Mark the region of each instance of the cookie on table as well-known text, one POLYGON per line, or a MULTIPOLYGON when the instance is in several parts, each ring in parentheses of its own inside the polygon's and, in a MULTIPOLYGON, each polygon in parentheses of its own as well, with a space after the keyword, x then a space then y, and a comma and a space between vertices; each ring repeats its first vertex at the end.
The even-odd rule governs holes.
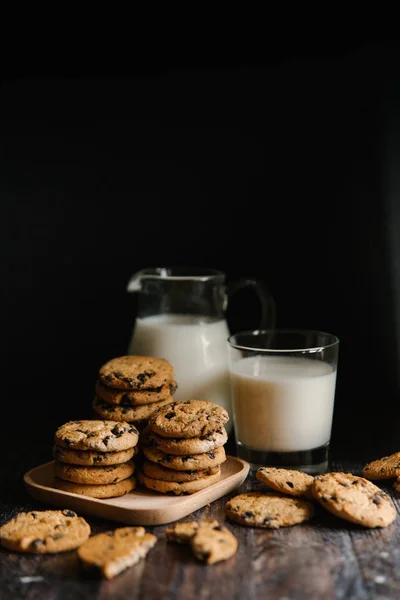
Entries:
POLYGON ((353 475, 349 473, 334 472, 321 475, 315 477, 312 490, 314 498, 327 510, 339 518, 370 528, 381 527, 387 527, 396 519, 396 512, 389 496, 373 483, 364 478, 353 475))
POLYGON ((69 449, 55 444, 53 447, 53 457, 58 460, 64 463, 86 466, 104 466, 125 463, 133 458, 137 451, 137 447, 133 447, 126 450, 110 452, 82 451, 69 449))
POLYGON ((98 379, 95 386, 95 392, 98 397, 111 404, 126 406, 131 406, 154 403, 169 399, 176 392, 178 385, 176 381, 174 380, 159 387, 148 390, 121 390, 103 385, 98 379))
POLYGON ((149 421, 150 429, 161 436, 169 438, 186 438, 201 437, 220 429, 229 420, 229 416, 226 410, 220 406, 210 402, 201 400, 188 400, 181 402, 174 402, 158 410, 150 417, 149 421))
POLYGON ((292 470, 280 468, 266 467, 259 467, 256 473, 256 478, 260 481, 276 491, 293 496, 304 496, 313 499, 312 490, 312 486, 314 481, 314 477, 298 470, 292 470))
POLYGON ((165 359, 149 356, 128 355, 115 358, 110 360, 101 367, 98 374, 99 381, 104 385, 112 388, 133 390, 150 389, 158 388, 171 382, 174 374, 172 365, 165 359))
POLYGON ((200 525, 197 531, 191 540, 191 547, 194 554, 197 558, 209 564, 213 564, 230 558, 236 553, 238 546, 238 539, 225 527, 218 524, 214 527, 205 527, 200 525))
POLYGON ((220 472, 191 481, 185 482, 174 482, 158 480, 148 477, 141 472, 139 475, 140 482, 147 488, 164 494, 168 493, 178 495, 191 494, 206 488, 220 480, 220 472))
POLYGON ((314 508, 311 502, 298 498, 287 497, 274 493, 249 492, 235 496, 226 503, 225 508, 226 516, 233 521, 246 526, 273 529, 295 525, 311 519, 314 513, 314 508))
POLYGON ((56 553, 75 549, 85 542, 89 537, 91 531, 88 523, 74 512, 66 509, 62 510, 33 511, 21 513, 0 527, 0 545, 13 551, 36 553, 56 553))
POLYGON ((147 533, 143 527, 123 527, 115 530, 102 533, 93 536, 78 548, 78 556, 81 562, 84 566, 98 569, 105 578, 111 579, 127 568, 132 566, 137 563, 140 559, 144 558, 157 541, 157 537, 153 534, 147 533))
POLYGON ((178 482, 193 481, 212 474, 220 473, 220 467, 218 466, 196 471, 179 471, 171 469, 145 459, 142 465, 142 469, 144 474, 154 479, 158 479, 164 481, 174 481, 178 482))
POLYGON ((203 453, 214 450, 222 446, 226 443, 228 438, 226 429, 223 427, 220 429, 200 437, 188 438, 165 438, 151 431, 148 425, 142 433, 141 442, 147 446, 156 447, 160 450, 168 454, 186 455, 203 453))
POLYGON ((189 544, 194 536, 198 530, 200 525, 204 527, 215 527, 219 526, 219 522, 215 520, 208 519, 204 519, 200 524, 196 521, 192 521, 177 523, 165 529, 164 533, 165 533, 167 541, 182 544, 189 544))
POLYGON ((56 461, 54 465, 54 472, 55 476, 70 482, 98 485, 103 484, 117 483, 131 476, 134 472, 135 466, 132 461, 121 464, 106 466, 96 466, 88 467, 86 466, 72 465, 56 461))
POLYGON ((137 429, 132 425, 124 421, 118 422, 110 420, 80 420, 78 421, 70 421, 60 426, 55 433, 54 439, 55 443, 68 449, 81 450, 93 450, 101 452, 119 451, 126 450, 137 445, 139 435, 137 429))
POLYGON ((400 475, 400 452, 394 453, 394 454, 380 458, 365 465, 362 471, 362 475, 367 479, 374 480, 378 480, 394 478, 400 475))
POLYGON ((151 448, 144 446, 142 449, 146 458, 153 462, 168 468, 180 471, 190 471, 203 470, 212 467, 218 466, 226 461, 226 455, 224 447, 220 447, 208 452, 202 454, 184 455, 177 455, 167 454, 156 448, 151 448))
POLYGON ((122 496, 136 488, 136 479, 132 476, 116 483, 92 485, 76 483, 57 478, 54 479, 54 487, 63 491, 99 499, 104 498, 110 498, 122 496))
POLYGON ((172 398, 145 405, 129 406, 116 405, 110 404, 96 396, 93 401, 92 405, 95 412, 103 418, 105 419, 117 421, 136 422, 147 421, 154 411, 163 406, 171 403, 172 398))

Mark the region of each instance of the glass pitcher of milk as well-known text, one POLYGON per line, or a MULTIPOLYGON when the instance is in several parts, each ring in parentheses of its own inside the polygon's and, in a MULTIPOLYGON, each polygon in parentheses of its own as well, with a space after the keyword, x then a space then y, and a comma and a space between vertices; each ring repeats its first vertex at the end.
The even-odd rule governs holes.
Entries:
POLYGON ((232 420, 232 410, 229 373, 228 340, 230 333, 225 316, 229 297, 239 289, 248 286, 252 287, 259 297, 262 307, 260 328, 274 328, 275 314, 275 303, 264 283, 253 279, 243 279, 227 283, 225 274, 219 270, 185 267, 145 268, 132 276, 127 287, 128 292, 138 292, 137 313, 128 350, 129 354, 149 355, 167 359, 173 366, 178 388, 174 395, 175 400, 195 399, 208 400, 224 407, 231 416, 227 429, 230 431, 232 420))

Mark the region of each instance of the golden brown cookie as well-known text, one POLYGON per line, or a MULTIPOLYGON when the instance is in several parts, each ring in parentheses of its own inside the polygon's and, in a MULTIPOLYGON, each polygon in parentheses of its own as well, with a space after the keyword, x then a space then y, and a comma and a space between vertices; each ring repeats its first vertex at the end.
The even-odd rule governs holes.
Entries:
POLYGON ((123 406, 110 404, 99 398, 95 397, 92 405, 95 412, 102 418, 115 421, 125 421, 129 423, 133 423, 147 421, 154 411, 163 406, 171 403, 172 398, 158 402, 145 405, 131 406, 123 406))
POLYGON ((161 436, 169 438, 188 438, 201 437, 220 429, 229 420, 229 416, 226 410, 220 406, 211 402, 200 400, 188 400, 181 402, 175 402, 160 409, 153 414, 149 421, 150 429, 161 436))
POLYGON ((304 496, 313 499, 312 491, 312 487, 314 480, 312 476, 300 471, 280 468, 266 467, 259 467, 256 473, 256 478, 260 481, 276 491, 293 496, 304 496))
POLYGON ((189 544, 196 533, 200 525, 204 527, 215 527, 219 526, 218 521, 209 519, 205 519, 199 523, 196 521, 191 521, 187 522, 177 523, 165 529, 164 533, 166 534, 167 541, 182 544, 189 544))
POLYGON ((136 446, 138 439, 138 431, 134 426, 123 421, 119 422, 108 420, 80 420, 78 421, 71 421, 64 424, 57 429, 54 438, 55 443, 68 449, 81 450, 93 450, 101 452, 120 451, 128 449, 136 446))
POLYGON ((137 446, 123 451, 107 452, 86 451, 72 450, 55 444, 53 447, 53 454, 54 458, 62 462, 70 464, 75 464, 85 466, 104 466, 124 463, 133 458, 137 451, 137 446))
POLYGON ((139 479, 142 484, 149 489, 162 493, 172 493, 176 495, 182 495, 194 493, 212 485, 220 480, 220 474, 218 473, 192 481, 186 482, 172 482, 153 479, 140 472, 139 479))
POLYGON ((86 466, 72 465, 56 461, 54 462, 54 470, 55 476, 70 482, 81 483, 93 485, 99 485, 119 482, 129 477, 134 473, 135 467, 133 461, 128 462, 121 464, 106 466, 86 466))
POLYGON ((158 479, 164 481, 174 481, 178 482, 193 481, 203 477, 220 473, 220 467, 218 466, 209 468, 204 470, 194 471, 179 471, 165 467, 161 465, 148 460, 144 460, 142 467, 144 474, 154 479, 158 479))
POLYGON ((273 529, 295 525, 312 518, 315 510, 311 502, 298 498, 290 498, 274 493, 250 492, 235 496, 226 503, 225 508, 226 516, 233 521, 246 526, 273 529))
POLYGON ((169 383, 163 385, 158 388, 147 390, 121 390, 103 385, 100 381, 96 381, 95 391, 97 396, 108 403, 125 406, 131 406, 154 403, 169 399, 173 401, 171 397, 176 391, 178 386, 176 381, 174 380, 169 383))
POLYGON ((157 538, 155 535, 147 533, 143 527, 124 527, 93 536, 78 549, 78 556, 84 566, 98 568, 103 576, 109 580, 127 568, 132 566, 145 557, 151 548, 155 545, 157 538))
POLYGON ((149 424, 143 431, 141 438, 142 444, 153 447, 156 447, 160 450, 168 454, 184 455, 193 454, 199 454, 214 450, 222 446, 226 443, 228 438, 225 427, 201 437, 189 438, 165 438, 151 431, 149 424))
POLYGON ((151 461, 168 468, 180 471, 197 471, 220 465, 226 460, 226 455, 224 447, 221 447, 211 451, 202 454, 178 456, 178 455, 167 454, 156 448, 151 448, 144 446, 142 449, 145 456, 151 461))
POLYGON ((61 490, 72 493, 95 498, 109 498, 123 496, 136 488, 136 481, 133 476, 116 483, 94 485, 82 484, 66 481, 59 478, 54 478, 54 487, 61 490))
POLYGON ((396 519, 396 512, 389 496, 373 483, 364 478, 353 475, 349 473, 334 472, 321 475, 315 477, 312 490, 315 499, 327 510, 338 517, 369 528, 386 527, 396 519))
POLYGON ((57 510, 35 511, 21 513, 0 527, 0 545, 12 550, 20 552, 43 553, 55 553, 75 549, 87 540, 91 531, 88 523, 74 512, 67 510, 57 510))
POLYGON ((115 358, 107 362, 100 368, 98 378, 101 383, 106 386, 119 389, 133 389, 137 390, 158 388, 173 381, 173 367, 167 360, 160 358, 149 356, 128 355, 115 358))
POLYGON ((365 465, 361 474, 366 478, 372 480, 378 480, 394 478, 400 475, 400 452, 393 453, 394 454, 380 458, 365 465))
POLYGON ((225 527, 218 524, 214 527, 205 527, 200 525, 197 531, 191 540, 191 545, 194 555, 199 559, 209 564, 213 564, 230 558, 236 553, 238 546, 238 539, 225 527))

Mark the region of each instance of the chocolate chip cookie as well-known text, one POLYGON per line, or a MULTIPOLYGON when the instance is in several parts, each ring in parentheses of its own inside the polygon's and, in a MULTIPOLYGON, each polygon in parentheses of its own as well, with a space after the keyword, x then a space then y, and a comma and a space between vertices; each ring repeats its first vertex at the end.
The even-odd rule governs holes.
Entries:
POLYGON ((156 448, 152 448, 144 446, 142 449, 146 457, 151 461, 159 464, 168 468, 180 471, 194 471, 202 470, 220 465, 226 460, 226 456, 224 446, 205 453, 193 455, 187 455, 181 456, 177 455, 167 454, 156 448))
POLYGON ((124 421, 118 422, 107 420, 81 420, 77 421, 71 421, 64 424, 57 429, 54 440, 56 444, 70 449, 79 450, 93 450, 101 452, 120 451, 136 446, 138 439, 138 432, 136 428, 124 421))
POLYGON ((200 522, 195 521, 191 521, 187 522, 177 523, 165 529, 164 533, 166 534, 167 541, 182 544, 189 544, 196 533, 200 525, 204 527, 215 527, 219 526, 219 521, 209 519, 205 519, 199 523, 200 522))
POLYGON ((137 563, 140 559, 144 558, 157 541, 157 537, 153 534, 147 533, 143 527, 123 527, 115 530, 102 533, 93 536, 79 547, 78 556, 83 565, 89 567, 93 567, 99 570, 103 576, 109 580, 127 568, 132 566, 137 563))
POLYGON ((201 490, 219 481, 220 477, 220 473, 218 473, 197 479, 193 481, 183 482, 174 482, 157 480, 144 475, 144 473, 140 473, 139 478, 140 482, 149 489, 162 493, 172 493, 176 495, 180 495, 191 494, 201 490))
POLYGON ((97 396, 108 403, 125 406, 130 406, 154 403, 169 399, 174 394, 178 387, 177 382, 174 380, 169 383, 163 385, 157 388, 153 388, 148 390, 133 390, 129 391, 125 390, 120 390, 103 385, 100 381, 96 381, 95 391, 97 396))
POLYGON ((146 421, 152 415, 154 411, 163 406, 172 402, 172 397, 165 400, 145 405, 131 406, 114 405, 104 401, 98 397, 95 397, 93 401, 93 409, 98 415, 105 419, 117 421, 123 421, 136 423, 146 421))
POLYGON ((96 485, 105 484, 116 483, 128 478, 134 473, 135 467, 133 461, 127 462, 122 464, 107 466, 90 466, 92 467, 72 465, 56 461, 55 460, 54 469, 55 476, 70 482, 96 485))
POLYGON ((246 526, 273 529, 295 525, 307 520, 311 519, 314 513, 314 508, 311 502, 298 498, 291 498, 272 493, 251 492, 238 495, 228 501, 225 506, 226 516, 233 521, 246 526))
POLYGON ((380 458, 365 465, 361 474, 366 478, 372 480, 378 480, 394 478, 400 476, 400 452, 393 453, 394 454, 380 458))
POLYGON ((312 476, 300 471, 280 468, 264 467, 259 467, 256 473, 256 478, 260 481, 276 491, 293 496, 304 496, 313 499, 312 491, 312 487, 314 480, 312 476))
POLYGON ((123 496, 136 488, 136 481, 133 476, 116 483, 93 485, 81 484, 63 480, 59 478, 54 478, 54 487, 64 491, 94 498, 109 498, 123 496))
POLYGON ((220 467, 218 466, 202 470, 192 471, 182 471, 174 470, 148 460, 144 460, 142 467, 144 474, 154 479, 158 479, 164 481, 174 481, 178 482, 193 481, 200 478, 218 473, 220 473, 220 467))
POLYGON ((224 445, 227 441, 227 433, 224 427, 218 430, 200 437, 188 438, 165 438, 151 431, 148 425, 143 431, 141 436, 142 444, 149 446, 156 447, 160 450, 168 454, 185 455, 205 453, 205 452, 212 451, 224 445))
POLYGON ((236 553, 238 546, 238 539, 225 527, 218 524, 213 527, 205 527, 200 525, 197 531, 191 540, 191 545, 193 553, 198 559, 203 561, 210 565, 230 558, 236 553))
POLYGON ((205 436, 221 428, 229 419, 229 415, 225 409, 211 402, 200 400, 189 400, 181 402, 175 402, 160 409, 153 414, 149 420, 150 429, 161 436, 168 438, 192 438, 205 436))
POLYGON ((67 510, 56 510, 34 511, 21 513, 0 527, 0 545, 13 551, 36 553, 56 553, 75 549, 88 539, 91 531, 88 523, 74 512, 67 510))
POLYGON ((110 452, 82 451, 69 449, 55 444, 53 447, 53 454, 54 458, 64 463, 86 466, 104 466, 124 463, 133 458, 137 450, 137 446, 126 450, 110 452))
POLYGON ((112 359, 106 363, 100 368, 98 378, 101 383, 106 386, 119 389, 128 390, 154 389, 170 383, 173 379, 173 367, 167 360, 160 358, 149 356, 128 355, 119 357, 112 359))
POLYGON ((334 472, 321 475, 315 477, 312 490, 314 498, 327 510, 338 517, 369 528, 386 527, 396 519, 396 512, 389 496, 373 483, 364 478, 353 475, 349 473, 334 472))

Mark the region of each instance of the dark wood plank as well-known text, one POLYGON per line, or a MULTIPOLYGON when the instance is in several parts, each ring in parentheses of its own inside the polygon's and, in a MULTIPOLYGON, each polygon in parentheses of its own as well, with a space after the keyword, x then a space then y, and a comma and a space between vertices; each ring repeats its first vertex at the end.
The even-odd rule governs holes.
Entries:
MULTIPOLYGON (((0 600, 30 599, 65 600, 96 600, 110 598, 165 600, 233 600, 238 599, 255 600, 264 597, 279 600, 396 599, 400 598, 400 521, 386 529, 366 530, 336 518, 317 505, 316 517, 310 523, 275 531, 246 528, 227 521, 226 525, 239 539, 239 550, 231 560, 207 567, 195 559, 187 547, 167 543, 164 534, 164 527, 147 528, 158 536, 158 541, 145 560, 110 581, 88 579, 80 569, 75 552, 45 556, 24 555, 1 550, 0 555, 0 600), (28 583, 25 577, 38 577, 42 579, 28 583)), ((9 454, 7 464, 3 463, 2 482, 0 501, 0 518, 3 523, 21 510, 47 508, 29 497, 22 486, 22 475, 26 470, 49 459, 48 441, 42 440, 27 453, 22 441, 19 450, 9 454)), ((228 498, 238 492, 263 488, 251 475, 239 490, 192 514, 194 519, 209 517, 224 521, 224 506, 228 498)), ((331 470, 348 471, 359 474, 365 461, 380 455, 370 449, 356 461, 333 456, 331 470)), ((97 519, 88 518, 94 533, 115 527, 117 524, 97 519)), ((399 507, 398 495, 389 484, 382 482, 381 487, 391 493, 398 511, 399 507)))

